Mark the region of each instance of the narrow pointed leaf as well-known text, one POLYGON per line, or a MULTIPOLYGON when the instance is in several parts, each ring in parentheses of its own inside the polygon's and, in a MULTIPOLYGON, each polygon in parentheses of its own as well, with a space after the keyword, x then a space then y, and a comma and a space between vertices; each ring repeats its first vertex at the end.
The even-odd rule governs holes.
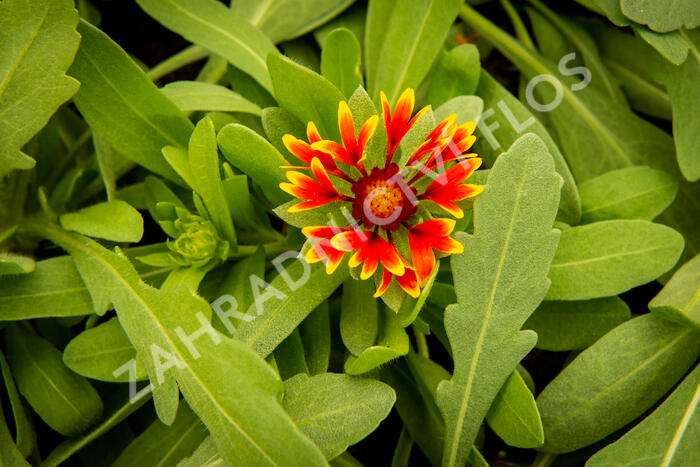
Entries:
POLYGON ((700 254, 696 256, 678 269, 658 295, 649 303, 649 307, 652 312, 669 319, 700 328, 700 254))
POLYGON ((354 93, 358 86, 363 85, 363 79, 360 71, 361 57, 361 51, 359 42, 352 32, 344 28, 340 28, 328 34, 323 45, 321 59, 321 69, 322 75, 332 83, 348 98, 354 93))
POLYGON ((225 87, 216 84, 194 81, 176 81, 168 84, 160 90, 184 112, 197 111, 207 111, 240 112, 261 116, 262 109, 257 105, 238 94, 225 87))

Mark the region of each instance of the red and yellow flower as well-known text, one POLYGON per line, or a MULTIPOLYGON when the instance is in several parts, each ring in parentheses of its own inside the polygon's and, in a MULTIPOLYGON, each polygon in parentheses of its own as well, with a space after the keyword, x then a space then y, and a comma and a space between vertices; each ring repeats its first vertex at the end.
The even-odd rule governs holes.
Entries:
POLYGON ((333 273, 348 253, 350 268, 360 268, 360 279, 367 279, 381 269, 381 278, 375 296, 381 296, 388 288, 393 278, 408 295, 417 297, 434 270, 436 262, 436 251, 442 254, 457 254, 463 251, 462 245, 451 236, 456 224, 455 219, 432 216, 446 213, 455 218, 464 217, 459 202, 477 195, 483 190, 483 186, 464 183, 482 162, 474 153, 468 153, 475 140, 475 122, 456 125, 454 115, 442 120, 410 155, 403 154, 402 142, 405 135, 430 109, 425 107, 413 115, 414 93, 412 89, 406 89, 392 110, 385 95, 381 94, 384 129, 387 137, 386 152, 380 155, 381 164, 370 166, 365 149, 376 132, 379 120, 376 115, 371 117, 356 131, 352 115, 346 102, 340 102, 338 113, 341 142, 323 139, 312 122, 307 125, 307 142, 288 134, 283 137, 284 145, 305 165, 290 167, 287 176, 289 183, 280 183, 280 188, 301 201, 288 208, 290 213, 314 209, 336 201, 346 207, 347 226, 307 226, 301 230, 312 244, 305 257, 309 263, 325 261, 327 273, 333 273), (408 251, 401 251, 398 245, 408 245, 408 251))

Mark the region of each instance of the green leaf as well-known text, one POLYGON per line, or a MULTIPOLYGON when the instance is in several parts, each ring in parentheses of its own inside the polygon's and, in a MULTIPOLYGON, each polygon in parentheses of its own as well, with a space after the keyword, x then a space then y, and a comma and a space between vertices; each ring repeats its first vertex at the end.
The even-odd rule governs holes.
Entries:
POLYGON ((279 107, 266 107, 262 113, 262 124, 268 140, 288 161, 295 161, 299 160, 287 150, 283 143, 283 136, 286 134, 291 134, 296 137, 302 139, 306 139, 306 127, 293 115, 288 111, 279 107))
MULTIPOLYGON (((28 228, 60 245, 71 253, 82 270, 90 262, 91 272, 99 272, 103 291, 113 302, 120 322, 137 351, 137 355, 146 366, 149 377, 156 390, 177 391, 178 386, 188 403, 210 431, 226 461, 270 465, 298 462, 308 465, 323 465, 323 456, 294 426, 279 404, 277 398, 282 389, 282 384, 268 365, 246 345, 216 332, 209 324, 211 309, 208 303, 181 286, 157 290, 142 282, 125 256, 111 253, 92 240, 62 231, 51 224, 29 223, 28 228), (196 346, 185 338, 202 329, 205 334, 195 340, 196 346)), ((160 401, 169 402, 170 392, 153 393, 159 415, 164 408, 155 397, 166 397, 160 401)))
POLYGON ((374 0, 370 3, 368 15, 366 41, 367 85, 369 95, 378 103, 380 91, 384 91, 390 103, 394 103, 405 88, 417 88, 429 70, 447 35, 450 26, 456 18, 461 0, 398 0, 394 6, 374 6, 382 1, 374 0), (378 37, 373 37, 376 28, 384 28, 378 37))
POLYGON ((477 139, 475 150, 490 167, 502 151, 502 147, 511 145, 525 130, 536 134, 543 140, 554 160, 556 169, 565 182, 562 188, 558 217, 559 220, 572 224, 578 223, 581 213, 581 203, 575 181, 567 163, 555 142, 544 127, 521 102, 485 71, 481 71, 479 85, 476 94, 483 99, 486 110, 481 116, 481 122, 480 129, 482 137, 477 139))
POLYGON ((16 274, 27 274, 32 272, 35 270, 36 264, 33 259, 28 257, 9 253, 0 252, 0 276, 16 274))
POLYGON ((197 111, 207 111, 240 112, 261 116, 262 109, 257 105, 238 94, 223 86, 210 83, 194 81, 178 81, 169 83, 160 90, 184 112, 197 111))
POLYGON ((690 30, 700 25, 700 5, 696 2, 692 0, 680 0, 667 4, 663 4, 650 0, 620 0, 620 6, 623 14, 628 18, 637 23, 648 25, 653 30, 659 32, 667 32, 679 29, 683 26, 690 30))
POLYGON ((92 328, 85 330, 70 341, 63 351, 63 361, 68 368, 83 376, 94 379, 111 382, 129 382, 130 378, 136 381, 142 381, 147 379, 147 374, 141 362, 135 361, 135 372, 133 376, 126 372, 115 375, 115 371, 136 357, 136 351, 123 330, 117 318, 112 319, 92 328))
POLYGON ((361 354, 357 357, 350 355, 346 361, 344 367, 346 373, 350 375, 358 375, 366 373, 379 367, 408 353, 409 349, 409 339, 406 332, 399 322, 396 313, 386 307, 382 307, 382 312, 380 316, 379 333, 375 344, 364 349, 361 354))
POLYGON ((353 94, 358 87, 363 85, 363 78, 360 71, 361 59, 361 52, 360 45, 356 37, 350 30, 343 28, 339 28, 327 35, 323 45, 321 57, 321 69, 322 75, 332 83, 348 98, 353 94))
POLYGON ((431 79, 425 99, 425 102, 436 108, 455 97, 473 95, 477 88, 481 71, 480 59, 478 49, 472 44, 463 44, 452 49, 441 57, 431 75, 431 79))
POLYGON ((207 465, 212 465, 221 464, 226 465, 222 459, 214 442, 211 436, 207 436, 204 440, 190 456, 180 461, 177 465, 177 467, 201 467, 207 465))
POLYGON ((645 27, 632 24, 632 28, 636 35, 637 35, 652 47, 667 60, 675 65, 680 65, 686 60, 692 45, 681 30, 667 33, 657 33, 645 27))
POLYGON ((299 330, 297 328, 281 342, 273 352, 275 364, 282 380, 286 380, 298 374, 302 373, 308 375, 309 371, 305 356, 305 351, 299 330))
POLYGON ((275 205, 281 204, 289 200, 291 196, 279 189, 279 183, 286 181, 285 170, 279 167, 290 165, 288 161, 266 140, 254 131, 242 125, 236 124, 229 124, 220 130, 217 139, 218 145, 225 158, 235 167, 241 170, 255 182, 260 185, 267 198, 275 205))
POLYGON ((631 317, 630 310, 624 301, 617 297, 608 297, 584 301, 549 301, 543 302, 525 323, 523 328, 534 330, 538 334, 537 348, 550 351, 582 350, 590 346, 602 336, 631 317))
POLYGON ((549 284, 546 274, 556 249, 558 234, 552 228, 558 204, 561 179, 556 173, 545 143, 535 135, 529 134, 517 140, 506 153, 500 156, 491 170, 484 193, 476 199, 474 209, 474 235, 459 234, 458 239, 465 245, 465 253, 450 257, 458 303, 448 306, 445 312, 445 325, 454 357, 455 369, 451 380, 440 383, 437 401, 446 423, 446 432, 442 464, 448 466, 465 464, 479 428, 499 390, 518 363, 535 344, 536 334, 530 331, 519 332, 522 325, 544 297, 549 284), (482 285, 478 289, 471 286, 476 280, 482 285))
POLYGON ((685 373, 700 354, 700 339, 688 328, 666 321, 651 314, 647 314, 623 323, 576 357, 540 394, 537 401, 545 432, 545 444, 540 449, 546 452, 559 453, 570 452, 596 442, 639 417, 670 389, 685 373))
POLYGON ((650 310, 659 316, 691 326, 700 327, 700 254, 695 257, 679 268, 659 293, 649 304, 650 310))
POLYGON ((268 55, 278 53, 276 48, 264 33, 249 24, 220 2, 213 0, 136 0, 144 11, 166 27, 181 35, 186 39, 205 48, 222 57, 252 77, 268 91, 272 89, 265 61, 268 55))
POLYGON ((617 441, 598 452, 586 462, 586 466, 592 467, 633 465, 644 466, 697 465, 700 461, 700 452, 697 448, 697 441, 700 436, 700 425, 697 418, 700 413, 698 406, 700 399, 700 366, 697 366, 660 407, 617 441))
POLYGON ((445 102, 435 109, 434 114, 434 118, 438 123, 453 114, 457 115, 456 123, 461 124, 472 121, 477 123, 483 111, 483 101, 480 97, 474 96, 466 96, 462 95, 453 98, 445 102))
POLYGON ((675 265, 684 247, 683 237, 676 231, 664 225, 641 220, 609 220, 563 230, 556 254, 549 273, 552 283, 547 296, 547 300, 581 300, 616 295, 656 279, 675 265))
POLYGON ((282 405, 298 426, 321 450, 328 459, 332 459, 345 451, 347 447, 358 442, 374 431, 382 420, 388 415, 395 401, 395 393, 389 386, 376 380, 353 377, 341 374, 324 373, 311 377, 301 374, 285 382, 285 393, 282 405))
POLYGON ((614 170, 594 178, 586 180, 578 186, 582 204, 582 223, 614 219, 639 219, 652 220, 664 211, 674 200, 678 190, 678 184, 675 178, 665 172, 642 166, 614 170))
POLYGON ((223 238, 233 246, 237 245, 237 239, 227 201, 222 183, 216 134, 213 123, 210 118, 206 117, 198 122, 190 139, 188 150, 188 157, 191 177, 194 184, 193 188, 201 197, 210 218, 223 238))
POLYGON ((490 427, 495 431, 498 436, 511 446, 522 448, 534 448, 544 444, 544 434, 540 417, 532 392, 528 388, 523 379, 517 371, 513 371, 500 390, 486 417, 490 427))
POLYGON ((63 228, 89 236, 105 239, 117 242, 138 242, 143 235, 143 220, 141 214, 127 203, 120 200, 114 200, 93 205, 72 213, 67 213, 60 216, 60 223, 63 228))
POLYGON ((125 52, 104 33, 87 23, 81 22, 78 28, 83 40, 69 73, 81 82, 80 89, 73 100, 92 130, 119 153, 154 172, 171 180, 181 182, 179 178, 162 157, 161 150, 163 146, 172 145, 185 148, 193 126, 184 114, 166 97, 162 94, 141 69, 125 52))
POLYGON ((127 446, 112 465, 114 467, 128 467, 138 465, 162 466, 173 465, 193 453, 198 446, 208 437, 208 433, 202 426, 201 422, 193 412, 186 405, 178 409, 178 414, 171 426, 167 426, 157 420, 127 446))
POLYGON ((340 15, 313 31, 313 35, 320 47, 329 33, 341 27, 349 29, 362 44, 365 35, 366 5, 361 2, 356 2, 340 15))
MULTIPOLYGON (((4 355, 0 351, 0 371, 2 374, 6 391, 12 408, 15 428, 15 436, 18 449, 23 456, 29 457, 36 448, 37 444, 36 434, 33 427, 17 388, 9 366, 4 355)), ((4 420, 0 420, 0 423, 4 423, 4 420)))
POLYGON ((25 459, 12 439, 12 438, 6 423, 4 414, 2 410, 0 410, 0 461, 5 465, 21 467, 30 466, 30 465, 25 459))
POLYGON ((291 112, 304 124, 313 121, 323 138, 339 140, 338 117, 338 103, 345 98, 342 93, 329 81, 325 78, 281 55, 270 55, 267 62, 274 89, 274 94, 281 107, 291 112))
MULTIPOLYGON (((303 258, 294 260, 293 264, 280 264, 281 273, 261 290, 262 284, 253 286, 257 295, 257 301, 247 309, 246 314, 256 319, 244 321, 237 327, 234 337, 246 343, 264 358, 268 355, 322 302, 327 299, 343 281, 347 275, 347 268, 342 267, 332 275, 326 274, 324 265, 320 263, 311 266, 303 258)), ((292 258, 290 250, 287 260, 292 258)))
POLYGON ((32 331, 20 325, 14 325, 6 331, 7 357, 20 392, 40 417, 54 430, 67 436, 77 435, 88 428, 102 415, 103 405, 97 393, 86 380, 67 369, 62 361, 60 352, 47 341, 39 337, 32 331))
POLYGON ((349 278, 344 281, 340 317, 340 334, 345 346, 353 355, 358 356, 367 348, 375 343, 378 333, 378 309, 379 301, 373 297, 374 289, 373 284, 369 281, 362 281, 349 278))
POLYGON ((328 301, 324 301, 300 324, 299 329, 304 347, 306 361, 310 374, 313 375, 326 372, 329 366, 331 353, 331 335, 329 309, 328 301))
POLYGON ((92 302, 83 282, 75 267, 73 260, 68 256, 62 256, 36 262, 36 268, 33 273, 21 276, 4 278, 0 283, 0 320, 5 321, 29 319, 55 316, 59 317, 88 315, 93 313, 92 302))
MULTIPOLYGON (((353 3, 353 0, 253 0, 247 2, 256 10, 250 18, 251 23, 255 25, 268 35, 272 41, 276 43, 289 40, 303 35, 315 29, 340 13, 353 3)), ((234 3, 234 11, 236 7, 234 3)))
POLYGON ((79 83, 65 74, 73 59, 81 37, 74 31, 79 19, 72 0, 45 2, 38 0, 5 0, 0 6, 0 43, 4 44, 0 69, 0 134, 4 135, 0 143, 0 178, 15 169, 31 169, 36 161, 22 151, 22 147, 44 126, 60 105, 67 101, 78 89, 79 83))

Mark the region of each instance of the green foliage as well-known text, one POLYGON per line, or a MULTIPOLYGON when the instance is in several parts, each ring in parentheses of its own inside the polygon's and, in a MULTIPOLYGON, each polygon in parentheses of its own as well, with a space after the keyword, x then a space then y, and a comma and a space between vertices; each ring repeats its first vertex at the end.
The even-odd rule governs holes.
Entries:
POLYGON ((190 81, 178 81, 167 84, 160 90, 184 112, 203 110, 210 111, 237 112, 249 113, 260 117, 262 110, 259 106, 227 88, 222 86, 210 83, 190 81))
POLYGON ((64 229, 76 232, 92 237, 100 238, 118 242, 138 242, 143 234, 143 220, 138 211, 125 202, 118 200, 108 201, 87 207, 73 213, 67 213, 60 216, 60 224, 64 229))
POLYGON ((626 17, 635 22, 648 25, 653 30, 659 32, 666 32, 675 30, 685 27, 692 29, 700 25, 700 7, 697 3, 690 0, 683 0, 674 2, 670 5, 660 5, 656 2, 648 0, 621 0, 620 5, 622 12, 626 17))
POLYGON ((353 33, 347 29, 340 28, 327 35, 323 44, 323 48, 321 58, 321 69, 322 75, 332 83, 348 98, 354 93, 357 88, 363 84, 363 79, 360 71, 361 57, 361 51, 359 42, 353 33))
POLYGON ((660 316, 696 327, 700 327, 700 303, 698 299, 700 295, 700 256, 696 256, 678 269, 658 295, 649 303, 649 308, 660 316))
POLYGON ((440 58, 432 75, 425 101, 436 108, 455 97, 474 94, 478 85, 481 69, 478 50, 474 45, 465 44, 454 48, 440 58))
POLYGON ((479 427, 499 389, 518 362, 535 344, 536 334, 518 330, 544 297, 549 284, 546 274, 556 249, 558 233, 551 228, 557 209, 561 179, 554 171, 554 165, 544 143, 536 135, 525 135, 514 143, 508 151, 498 159, 490 173, 485 191, 475 202, 474 234, 459 237, 465 248, 465 254, 452 257, 451 264, 456 284, 457 303, 448 307, 445 313, 445 324, 455 362, 455 370, 450 381, 440 383, 437 400, 446 423, 443 465, 461 465, 465 463, 479 427), (483 285, 475 289, 468 285, 478 281, 483 285))

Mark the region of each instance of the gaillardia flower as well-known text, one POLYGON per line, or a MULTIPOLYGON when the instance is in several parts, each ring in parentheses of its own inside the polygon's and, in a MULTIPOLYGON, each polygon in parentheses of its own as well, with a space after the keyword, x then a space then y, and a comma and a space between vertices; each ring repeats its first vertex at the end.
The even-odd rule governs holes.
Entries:
POLYGON ((366 150, 378 127, 378 116, 371 116, 357 131, 349 105, 343 101, 339 103, 338 118, 341 142, 323 139, 312 121, 307 126, 307 142, 286 134, 282 142, 304 165, 290 167, 287 176, 289 183, 281 183, 280 188, 300 200, 287 210, 291 213, 316 209, 333 202, 339 202, 348 225, 307 226, 301 230, 312 244, 305 257, 309 263, 324 261, 329 275, 338 267, 346 253, 350 253, 349 268, 361 267, 359 277, 364 280, 373 276, 381 266, 381 275, 375 297, 381 296, 388 288, 393 277, 403 290, 416 298, 433 272, 436 262, 435 251, 444 254, 457 254, 463 251, 462 245, 450 236, 463 212, 459 202, 477 195, 483 190, 482 186, 463 183, 482 163, 475 153, 466 153, 474 142, 475 122, 456 125, 456 115, 447 117, 428 132, 423 129, 423 141, 412 148, 401 144, 411 129, 431 108, 425 107, 413 115, 414 91, 408 88, 400 97, 392 112, 386 96, 381 93, 386 149, 382 145, 370 160, 366 150), (447 214, 454 218, 438 217, 447 214))

